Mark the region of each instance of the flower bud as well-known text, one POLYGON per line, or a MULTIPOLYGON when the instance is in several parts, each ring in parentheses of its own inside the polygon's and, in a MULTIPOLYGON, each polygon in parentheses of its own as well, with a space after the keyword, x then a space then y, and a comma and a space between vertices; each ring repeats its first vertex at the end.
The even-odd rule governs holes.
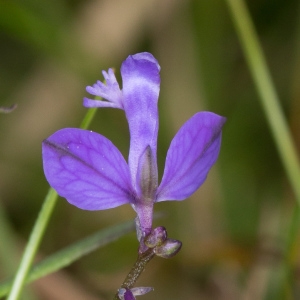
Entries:
POLYGON ((146 236, 144 242, 147 247, 152 248, 156 247, 157 246, 161 246, 163 243, 167 238, 167 232, 165 228, 166 227, 160 226, 155 228, 154 228, 148 236, 146 236))
POLYGON ((170 258, 174 256, 178 253, 182 246, 182 244, 180 241, 171 239, 167 239, 161 246, 158 246, 153 249, 153 252, 158 256, 165 258, 170 258))

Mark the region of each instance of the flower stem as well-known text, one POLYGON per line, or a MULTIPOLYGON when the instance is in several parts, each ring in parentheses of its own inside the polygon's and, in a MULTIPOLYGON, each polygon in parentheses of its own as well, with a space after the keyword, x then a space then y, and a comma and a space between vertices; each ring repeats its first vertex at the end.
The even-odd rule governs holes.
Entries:
POLYGON ((290 271, 289 261, 299 229, 300 219, 300 186, 299 182, 300 174, 300 166, 295 145, 292 138, 287 122, 280 106, 278 97, 267 66, 256 32, 249 13, 243 0, 226 0, 230 10, 248 65, 254 81, 268 122, 278 149, 281 160, 295 196, 297 204, 293 211, 285 245, 285 254, 283 270, 284 279, 277 288, 281 290, 290 271))
POLYGON ((45 201, 39 214, 37 220, 30 236, 29 242, 26 247, 17 273, 14 280, 13 285, 7 300, 15 300, 19 298, 26 279, 27 275, 32 263, 37 250, 40 243, 53 210, 57 200, 57 193, 52 189, 50 189, 46 197, 45 201))
MULTIPOLYGON (((153 258, 155 254, 154 253, 152 248, 149 249, 143 253, 139 254, 137 259, 134 265, 126 277, 124 281, 121 286, 121 288, 131 289, 134 285, 144 270, 148 262, 153 258)), ((120 300, 118 293, 116 293, 113 299, 116 300, 120 300)))
POLYGON ((89 108, 80 125, 80 128, 83 129, 87 129, 90 125, 94 117, 97 110, 97 108, 89 108))
POLYGON ((242 45, 245 56, 259 95, 266 117, 268 121, 284 167, 289 180, 296 197, 299 206, 300 204, 300 186, 299 182, 300 174, 300 166, 295 146, 286 120, 280 106, 278 97, 267 66, 254 26, 246 6, 243 0, 226 0, 233 18, 240 41, 242 45))
MULTIPOLYGON (((12 287, 7 300, 16 300, 20 298, 21 292, 26 280, 28 273, 45 231, 48 224, 56 203, 58 194, 53 190, 55 189, 50 188, 46 197, 43 205, 36 221, 34 227, 32 231, 27 245, 24 252, 17 272, 14 279, 12 287)), ((95 114, 96 110, 97 109, 93 108, 89 109, 81 125, 81 128, 86 129, 90 124, 95 114)))

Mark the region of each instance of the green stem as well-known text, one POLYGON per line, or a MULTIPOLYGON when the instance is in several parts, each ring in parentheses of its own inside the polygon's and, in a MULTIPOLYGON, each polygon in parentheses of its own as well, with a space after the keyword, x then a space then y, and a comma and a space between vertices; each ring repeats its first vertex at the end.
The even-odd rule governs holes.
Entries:
POLYGON ((13 285, 7 300, 15 300, 19 298, 29 270, 42 238, 51 215, 57 200, 57 193, 52 189, 50 189, 47 195, 34 227, 30 236, 29 241, 26 247, 20 264, 16 275, 14 280, 13 285))
MULTIPOLYGON (((300 178, 300 167, 296 149, 286 120, 280 106, 278 97, 276 92, 260 45, 250 16, 246 6, 243 0, 226 0, 231 12, 234 23, 250 70, 258 92, 260 96, 261 103, 262 105, 280 155, 281 160, 295 196, 298 205, 294 209, 285 246, 285 254, 283 270, 283 274, 285 280, 290 272, 289 263, 289 258, 293 248, 298 232, 300 221, 300 186, 299 182, 300 178)), ((279 285, 284 285, 285 281, 284 279, 279 285)))
POLYGON ((98 108, 92 108, 88 109, 88 110, 81 123, 80 126, 81 129, 87 129, 90 125, 96 113, 97 109, 98 108))
MULTIPOLYGON (((40 244, 46 228, 48 224, 49 220, 51 216, 57 200, 57 193, 51 188, 50 188, 46 197, 43 205, 34 226, 27 245, 24 251, 20 264, 13 282, 13 284, 7 300, 15 300, 19 299, 22 289, 25 283, 26 278, 38 248, 40 244)), ((81 124, 81 128, 86 129, 91 122, 95 114, 96 108, 91 108, 93 109, 89 109, 81 124)))
POLYGON ((284 167, 297 200, 299 206, 300 204, 300 186, 299 182, 300 176, 300 167, 295 146, 286 120, 280 106, 278 97, 276 92, 260 45, 250 16, 243 0, 226 0, 233 18, 240 41, 242 45, 245 56, 259 95, 266 117, 268 121, 284 167))

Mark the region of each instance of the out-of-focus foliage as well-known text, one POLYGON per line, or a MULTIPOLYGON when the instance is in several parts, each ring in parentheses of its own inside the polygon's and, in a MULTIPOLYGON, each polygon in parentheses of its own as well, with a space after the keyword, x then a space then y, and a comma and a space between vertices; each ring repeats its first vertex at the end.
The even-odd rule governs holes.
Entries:
MULTIPOLYGON (((161 66, 160 126, 158 152, 159 169, 161 174, 167 149, 173 136, 183 122, 199 110, 210 110, 227 117, 219 162, 210 174, 207 181, 195 195, 186 201, 157 204, 155 209, 166 213, 165 218, 155 221, 156 225, 164 225, 171 236, 183 242, 183 248, 177 256, 170 260, 155 258, 139 281, 140 285, 155 287, 155 293, 144 295, 143 299, 267 299, 274 299, 272 282, 276 282, 278 265, 294 200, 266 121, 225 2, 220 0, 161 1, 155 0, 35 1, 2 1, 0 3, 0 107, 18 103, 17 109, 10 114, 0 114, 0 192, 1 216, 0 237, 9 232, 0 242, 0 280, 13 275, 18 261, 48 188, 42 169, 41 152, 41 141, 58 129, 65 127, 77 127, 86 111, 81 105, 86 86, 102 78, 101 70, 114 66, 118 76, 121 62, 130 54, 148 50, 158 59, 161 66)), ((295 0, 257 0, 247 2, 285 113, 293 131, 296 143, 300 146, 300 84, 300 42, 299 3, 295 0)), ((133 233, 80 260, 68 268, 31 284, 31 299, 92 299, 110 299, 136 258, 137 242, 133 233)), ((43 257, 101 228, 134 218, 133 210, 127 205, 113 210, 94 212, 82 211, 69 205, 65 200, 60 198, 38 255, 43 257)), ((129 135, 123 111, 100 108, 92 125, 92 129, 110 138, 128 157, 129 135)), ((299 256, 294 254, 295 271, 293 281, 286 291, 291 298, 299 295, 299 256)))

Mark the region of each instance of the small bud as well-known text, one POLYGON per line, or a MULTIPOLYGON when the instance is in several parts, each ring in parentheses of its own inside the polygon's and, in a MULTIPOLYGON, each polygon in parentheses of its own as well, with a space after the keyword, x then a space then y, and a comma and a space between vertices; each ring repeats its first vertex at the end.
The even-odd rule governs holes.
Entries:
POLYGON ((145 245, 150 248, 153 248, 157 246, 161 246, 163 243, 167 238, 167 233, 166 229, 162 226, 161 226, 154 228, 148 236, 147 235, 144 241, 145 245))
POLYGON ((182 246, 182 244, 180 241, 171 239, 167 239, 161 246, 158 246, 153 249, 153 252, 158 256, 165 258, 170 258, 174 256, 178 253, 182 246))

